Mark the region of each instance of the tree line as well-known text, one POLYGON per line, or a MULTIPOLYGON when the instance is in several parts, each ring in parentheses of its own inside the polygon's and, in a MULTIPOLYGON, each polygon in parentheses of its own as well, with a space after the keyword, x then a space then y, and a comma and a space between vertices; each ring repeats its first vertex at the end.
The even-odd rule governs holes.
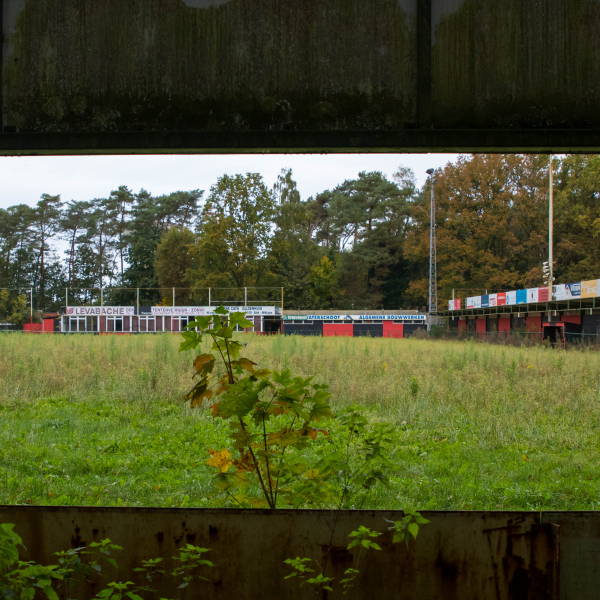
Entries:
MULTIPOLYGON (((428 286, 430 179, 419 189, 411 170, 400 167, 389 179, 380 172, 361 172, 358 176, 303 201, 290 169, 283 169, 274 185, 269 187, 258 173, 221 176, 208 192, 193 190, 155 196, 143 189, 136 193, 122 185, 107 198, 63 202, 60 196, 43 194, 36 206, 18 205, 0 211, 0 288, 9 288, 14 298, 33 287, 34 308, 50 312, 65 304, 65 287, 71 304, 97 303, 104 287, 104 303, 135 303, 139 287, 140 304, 172 304, 172 287, 176 289, 176 304, 206 304, 208 287, 214 290, 212 300, 219 299, 217 288, 264 288, 249 291, 249 300, 278 301, 281 295, 277 288, 284 287, 285 309, 404 309, 426 307, 428 286)), ((439 307, 455 293, 459 297, 494 291, 543 285, 542 264, 548 253, 549 155, 474 155, 462 155, 435 173, 439 307)), ((600 158, 594 155, 571 155, 553 159, 554 201, 555 277, 565 282, 600 277, 600 158)), ((221 291, 223 301, 242 300, 239 290, 221 291)))

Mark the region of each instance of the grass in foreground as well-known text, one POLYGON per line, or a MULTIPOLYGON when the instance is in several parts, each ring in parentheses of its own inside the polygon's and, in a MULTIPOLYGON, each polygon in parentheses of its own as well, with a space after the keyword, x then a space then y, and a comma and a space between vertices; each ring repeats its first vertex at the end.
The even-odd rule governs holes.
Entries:
MULTIPOLYGON (((248 335, 249 357, 267 367, 315 377, 331 386, 333 408, 355 403, 369 407, 370 418, 397 425, 394 461, 398 468, 389 489, 379 488, 362 499, 364 508, 580 510, 597 509, 600 489, 598 411, 600 404, 600 353, 496 346, 471 342, 345 338, 259 337, 248 335)), ((115 337, 5 335, 0 335, 0 504, 45 504, 159 506, 208 506, 213 493, 206 449, 227 445, 227 428, 221 421, 213 421, 207 412, 187 409, 180 398, 190 386, 190 355, 177 353, 178 335, 115 337)))

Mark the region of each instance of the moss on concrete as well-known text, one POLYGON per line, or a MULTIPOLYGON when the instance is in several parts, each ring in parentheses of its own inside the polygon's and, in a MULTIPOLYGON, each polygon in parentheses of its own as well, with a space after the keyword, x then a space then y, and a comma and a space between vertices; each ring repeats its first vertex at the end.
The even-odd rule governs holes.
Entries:
POLYGON ((571 128, 600 127, 600 112, 598 108, 600 93, 600 4, 597 0, 541 0, 537 1, 511 0, 466 0, 435 24, 432 63, 433 87, 433 119, 435 127, 530 128, 571 128))
POLYGON ((415 20, 394 0, 233 0, 199 9, 177 0, 20 0, 23 5, 7 41, 12 50, 5 60, 5 124, 17 126, 20 131, 37 132, 191 130, 226 131, 290 129, 385 129, 402 127, 404 122, 415 122, 415 20))

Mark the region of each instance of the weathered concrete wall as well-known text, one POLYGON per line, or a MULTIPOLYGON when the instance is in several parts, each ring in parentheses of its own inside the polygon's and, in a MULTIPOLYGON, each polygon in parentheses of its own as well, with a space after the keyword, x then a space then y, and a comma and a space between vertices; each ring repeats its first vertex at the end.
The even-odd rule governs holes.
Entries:
MULTIPOLYGON (((214 599, 315 598, 314 592, 307 584, 300 588, 298 579, 283 579, 290 569, 283 564, 286 558, 307 557, 330 563, 329 574, 338 590, 331 598, 342 598, 339 582, 348 567, 360 569, 360 574, 345 596, 349 600, 371 598, 379 600, 558 600, 560 528, 550 524, 540 524, 539 512, 422 512, 432 522, 422 527, 416 542, 393 544, 389 523, 403 518, 401 511, 297 511, 65 507, 22 507, 0 506, 0 522, 14 523, 27 548, 24 559, 45 562, 54 560, 53 552, 108 538, 126 549, 116 555, 120 567, 118 573, 106 571, 104 582, 134 579, 138 574, 131 571, 144 559, 163 557, 166 569, 177 549, 188 543, 212 549, 208 556, 217 566, 203 573, 209 580, 189 588, 186 597, 214 599), (360 552, 358 546, 348 551, 348 534, 361 525, 385 533, 376 539, 383 551, 360 552)), ((152 582, 158 597, 176 598, 169 579, 165 578, 152 582)), ((98 592, 97 588, 73 596, 90 600, 98 592)), ((594 558, 595 554, 579 566, 580 574, 594 558)), ((587 598, 566 594, 564 598, 587 598)))
POLYGON ((370 130, 401 127, 405 121, 415 121, 415 0, 195 0, 4 0, 4 88, 5 124, 16 126, 20 132, 161 131, 206 130, 347 129, 370 130))
POLYGON ((432 29, 432 83, 433 123, 436 128, 579 128, 600 127, 600 4, 597 0, 433 0, 432 29))
POLYGON ((431 151, 517 151, 594 152, 600 148, 600 0, 59 0, 2 0, 3 133, 0 137, 0 154, 55 152, 92 152, 431 151))

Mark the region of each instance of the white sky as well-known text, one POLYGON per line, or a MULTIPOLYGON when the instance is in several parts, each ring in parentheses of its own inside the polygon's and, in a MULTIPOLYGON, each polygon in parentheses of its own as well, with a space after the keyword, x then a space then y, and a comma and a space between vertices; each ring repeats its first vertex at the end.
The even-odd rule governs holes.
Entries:
POLYGON ((419 187, 426 179, 426 169, 441 167, 457 158, 457 154, 324 154, 291 155, 272 154, 268 155, 176 155, 0 157, 0 208, 21 204, 35 205, 42 193, 60 194, 63 200, 86 200, 105 197, 122 184, 137 192, 143 187, 155 196, 179 190, 203 189, 208 194, 211 185, 223 174, 254 172, 262 174, 266 184, 271 187, 282 168, 291 167, 303 199, 357 176, 360 171, 383 171, 389 178, 399 165, 413 168, 419 187))

